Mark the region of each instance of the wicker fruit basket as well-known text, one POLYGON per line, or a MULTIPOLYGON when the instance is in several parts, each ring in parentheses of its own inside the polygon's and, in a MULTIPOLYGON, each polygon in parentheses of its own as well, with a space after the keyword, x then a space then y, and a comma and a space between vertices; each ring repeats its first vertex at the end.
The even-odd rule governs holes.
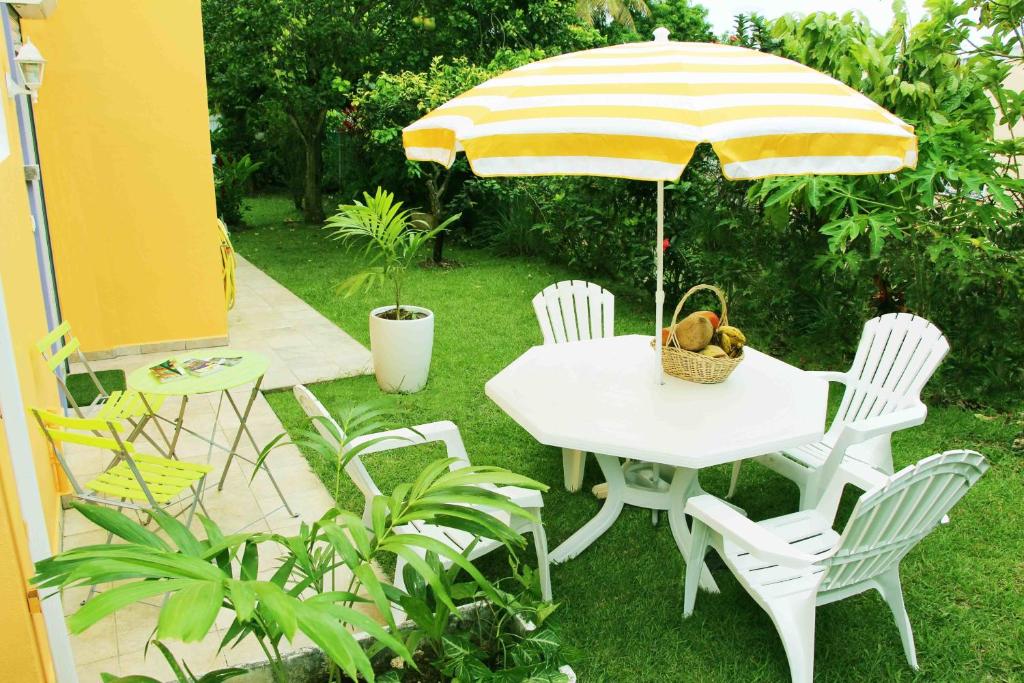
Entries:
POLYGON ((713 292, 718 298, 721 304, 720 325, 728 325, 728 314, 726 298, 720 289, 712 285, 703 284, 692 287, 684 294, 677 306, 673 315, 667 344, 662 347, 662 363, 664 371, 671 376, 698 383, 711 384, 723 382, 742 361, 744 357, 742 353, 736 358, 727 357, 721 358, 706 356, 699 353, 680 348, 675 337, 675 331, 679 315, 685 303, 694 293, 705 290, 713 292))

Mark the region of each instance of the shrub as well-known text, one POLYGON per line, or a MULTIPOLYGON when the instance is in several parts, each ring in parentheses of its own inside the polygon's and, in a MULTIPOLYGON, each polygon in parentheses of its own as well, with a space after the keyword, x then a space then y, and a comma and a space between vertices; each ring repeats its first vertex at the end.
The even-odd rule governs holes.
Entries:
POLYGON ((229 227, 236 228, 243 226, 242 211, 242 204, 248 189, 251 176, 262 166, 262 162, 253 162, 248 153, 235 160, 224 160, 214 167, 214 175, 217 207, 220 217, 229 227))

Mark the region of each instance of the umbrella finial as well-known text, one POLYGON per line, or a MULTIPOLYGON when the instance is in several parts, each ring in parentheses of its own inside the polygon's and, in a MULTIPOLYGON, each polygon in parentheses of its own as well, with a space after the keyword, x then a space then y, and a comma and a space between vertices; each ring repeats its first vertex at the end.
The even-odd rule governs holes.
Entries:
POLYGON ((654 36, 654 42, 659 43, 667 42, 670 34, 670 30, 664 27, 659 27, 653 32, 654 36))

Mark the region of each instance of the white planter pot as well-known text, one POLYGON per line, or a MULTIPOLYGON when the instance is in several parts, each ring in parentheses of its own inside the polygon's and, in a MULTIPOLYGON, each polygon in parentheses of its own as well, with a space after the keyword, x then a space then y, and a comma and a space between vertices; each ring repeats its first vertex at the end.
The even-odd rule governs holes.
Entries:
POLYGON ((413 320, 389 320, 377 316, 384 311, 393 310, 393 306, 384 306, 372 310, 369 317, 370 344, 376 378, 379 386, 384 392, 412 393, 420 390, 426 385, 431 361, 434 330, 434 315, 430 310, 419 307, 402 305, 402 311, 422 313, 426 316, 413 320))

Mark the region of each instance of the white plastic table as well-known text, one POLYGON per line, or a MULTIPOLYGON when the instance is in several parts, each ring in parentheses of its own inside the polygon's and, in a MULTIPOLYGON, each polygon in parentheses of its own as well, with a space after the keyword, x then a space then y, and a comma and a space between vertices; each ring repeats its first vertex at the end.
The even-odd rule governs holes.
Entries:
MULTIPOLYGON (((668 511, 672 532, 684 558, 688 556, 690 535, 683 512, 688 497, 702 493, 697 480, 697 470, 801 445, 823 438, 828 390, 826 382, 747 346, 744 361, 725 382, 713 385, 697 384, 666 376, 664 385, 652 379, 655 355, 648 336, 634 335, 533 347, 485 384, 486 394, 541 444, 593 453, 608 483, 608 497, 598 514, 551 553, 551 561, 559 564, 580 554, 612 525, 626 503, 668 511), (618 458, 668 466, 672 478, 643 487, 628 481, 618 458)), ((702 588, 718 590, 706 568, 701 577, 702 588)))

